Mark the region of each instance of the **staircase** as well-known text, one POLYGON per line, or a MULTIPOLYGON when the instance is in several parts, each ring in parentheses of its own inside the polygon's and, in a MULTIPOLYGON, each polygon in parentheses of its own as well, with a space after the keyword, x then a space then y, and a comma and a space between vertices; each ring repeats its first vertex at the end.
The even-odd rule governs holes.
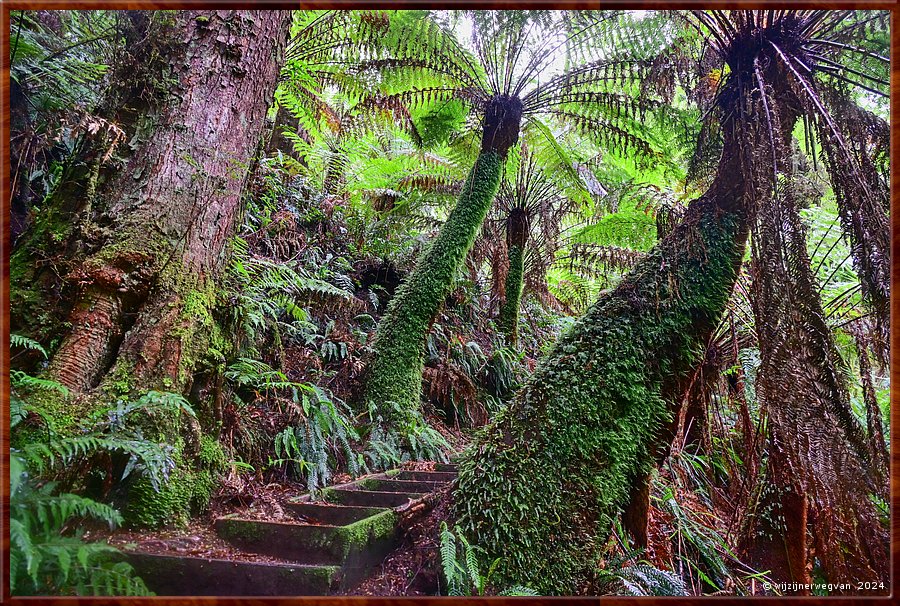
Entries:
POLYGON ((217 535, 239 550, 264 556, 265 562, 246 559, 214 559, 132 551, 127 552, 127 558, 152 591, 159 595, 237 596, 278 596, 325 595, 353 588, 399 544, 401 519, 429 510, 434 503, 435 492, 456 479, 456 465, 435 463, 433 471, 396 469, 324 489, 322 501, 313 501, 308 494, 286 500, 282 505, 293 519, 286 521, 263 521, 247 519, 235 514, 218 518, 214 526, 217 535))

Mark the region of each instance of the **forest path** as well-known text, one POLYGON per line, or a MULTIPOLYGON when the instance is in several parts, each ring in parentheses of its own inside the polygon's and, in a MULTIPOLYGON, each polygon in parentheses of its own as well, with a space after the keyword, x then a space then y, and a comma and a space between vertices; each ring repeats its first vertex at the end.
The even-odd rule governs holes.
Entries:
POLYGON ((235 557, 218 559, 130 550, 126 556, 149 588, 158 595, 251 596, 327 595, 352 589, 399 544, 405 521, 429 511, 435 503, 435 493, 455 479, 456 465, 430 462, 427 469, 396 469, 363 477, 349 483, 325 488, 317 501, 307 494, 285 500, 282 504, 286 518, 277 520, 251 519, 239 513, 217 518, 214 527, 217 536, 235 548, 235 557))

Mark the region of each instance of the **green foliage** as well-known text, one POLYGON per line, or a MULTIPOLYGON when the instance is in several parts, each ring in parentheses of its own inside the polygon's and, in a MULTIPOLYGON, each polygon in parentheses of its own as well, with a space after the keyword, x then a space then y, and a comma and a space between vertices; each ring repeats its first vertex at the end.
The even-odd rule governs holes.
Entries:
POLYGON ((234 294, 235 304, 231 309, 231 320, 240 338, 240 344, 251 352, 266 330, 275 330, 287 337, 295 338, 306 341, 313 337, 316 328, 303 304, 314 300, 334 298, 346 300, 353 294, 315 276, 310 275, 309 271, 297 263, 279 263, 249 255, 245 242, 239 238, 235 240, 235 254, 232 263, 229 288, 234 294))
POLYGON ((688 594, 683 582, 677 575, 670 571, 659 569, 646 560, 638 560, 641 554, 640 550, 631 553, 614 557, 607 562, 605 568, 598 572, 598 585, 603 588, 606 593, 631 596, 684 596, 688 594), (630 560, 634 563, 627 564, 630 560))
POLYGON ((116 445, 96 442, 88 445, 74 437, 54 442, 49 449, 28 448, 23 452, 13 448, 10 453, 10 575, 11 595, 153 595, 134 573, 130 565, 115 558, 117 550, 105 543, 85 542, 79 522, 88 519, 104 522, 112 528, 121 523, 122 517, 118 511, 107 505, 75 494, 60 492, 56 483, 41 480, 39 474, 55 461, 70 461, 77 453, 116 445))
POLYGON ((444 437, 427 422, 419 410, 400 410, 396 405, 390 416, 390 424, 382 415, 385 407, 370 406, 368 412, 371 430, 365 442, 367 448, 363 454, 363 463, 369 470, 388 469, 410 460, 446 462, 449 445, 444 437))
POLYGON ((688 515, 675 497, 673 489, 668 486, 660 497, 655 497, 661 505, 661 509, 672 516, 675 535, 679 545, 683 545, 684 549, 678 553, 678 566, 687 571, 687 577, 698 580, 717 591, 723 588, 726 580, 733 576, 725 562, 725 557, 735 557, 723 537, 714 529, 700 524, 695 517, 688 515))
POLYGON ((494 558, 502 558, 497 574, 502 581, 527 583, 544 593, 570 594, 590 577, 590 564, 601 542, 607 538, 612 521, 628 500, 631 484, 650 469, 656 433, 670 417, 670 405, 663 399, 675 380, 689 371, 700 357, 707 334, 716 326, 735 280, 735 263, 742 255, 742 225, 737 217, 716 211, 708 199, 695 202, 692 215, 652 252, 612 292, 602 297, 558 342, 513 401, 475 440, 462 462, 456 492, 456 511, 460 527, 494 558))
POLYGON ((329 451, 338 451, 342 453, 349 472, 355 477, 359 472, 358 458, 351 446, 351 441, 357 441, 358 437, 349 420, 333 401, 319 388, 312 386, 308 392, 302 394, 300 402, 303 412, 296 424, 287 427, 275 437, 275 454, 278 458, 269 463, 273 465, 289 465, 296 477, 306 477, 308 491, 314 492, 326 485, 331 477, 334 463, 329 461, 329 451))
MULTIPOLYGON (((484 574, 479 567, 480 547, 470 544, 457 525, 452 533, 443 521, 440 528, 440 549, 443 578, 446 585, 446 596, 486 596, 491 578, 499 560, 495 560, 484 574)), ((497 595, 504 596, 538 596, 539 594, 530 588, 522 586, 513 586, 500 591, 497 595)))
POLYGON ((284 403, 288 411, 289 425, 275 435, 273 444, 275 459, 270 458, 268 464, 277 468, 283 467, 299 479, 305 479, 310 492, 315 492, 326 485, 341 458, 350 473, 355 476, 359 473, 358 457, 350 444, 359 440, 343 402, 332 397, 323 389, 315 385, 290 381, 285 374, 258 360, 241 358, 227 367, 225 377, 237 387, 250 388, 284 403))

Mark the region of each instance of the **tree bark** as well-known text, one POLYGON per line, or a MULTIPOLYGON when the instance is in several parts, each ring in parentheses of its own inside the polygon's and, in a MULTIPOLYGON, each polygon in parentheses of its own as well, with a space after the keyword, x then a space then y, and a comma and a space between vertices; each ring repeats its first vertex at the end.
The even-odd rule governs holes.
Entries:
POLYGON ((655 458, 654 446, 662 433, 671 432, 672 414, 692 370, 729 297, 742 258, 747 231, 747 210, 738 154, 728 153, 709 192, 691 205, 683 222, 664 240, 609 294, 601 298, 558 343, 509 407, 480 435, 463 460, 455 494, 456 514, 467 537, 487 549, 487 558, 501 558, 497 581, 523 583, 544 593, 563 594, 581 593, 589 582, 594 550, 607 538, 612 521, 633 495, 632 487, 645 479, 655 458))
POLYGON ((527 212, 520 208, 515 208, 510 211, 507 221, 506 232, 508 261, 509 267, 506 277, 504 292, 504 300, 498 316, 498 328, 508 336, 511 343, 517 343, 519 314, 524 284, 525 252, 529 231, 529 224, 527 212))
MULTIPOLYGON (((774 95, 761 96, 752 73, 737 73, 729 95, 721 95, 725 142, 716 175, 707 192, 688 207, 683 220, 611 292, 601 297, 557 343, 516 397, 476 439, 462 459, 454 497, 454 512, 465 535, 485 549, 486 562, 499 558, 495 582, 526 584, 544 594, 568 595, 591 591, 596 555, 608 538, 613 522, 639 490, 633 490, 651 470, 659 445, 672 438, 674 416, 705 347, 726 306, 742 262, 750 220, 760 197, 773 190, 774 174, 762 158, 770 157, 772 134, 767 117, 774 95)), ((792 114, 796 99, 785 93, 772 110, 778 115, 792 114)), ((783 74, 766 72, 767 82, 783 81, 783 74)), ((785 128, 789 137, 792 118, 785 128)))
POLYGON ((165 98, 159 105, 131 115, 134 150, 124 166, 99 185, 87 217, 100 244, 69 277, 81 292, 70 319, 72 327, 50 364, 49 375, 78 393, 100 386, 133 389, 159 388, 182 392, 190 388, 192 366, 205 351, 212 333, 211 309, 227 243, 240 208, 240 196, 248 164, 263 130, 265 113, 271 101, 290 20, 290 11, 177 11, 171 16, 169 53, 152 58, 171 79, 154 83, 165 98))

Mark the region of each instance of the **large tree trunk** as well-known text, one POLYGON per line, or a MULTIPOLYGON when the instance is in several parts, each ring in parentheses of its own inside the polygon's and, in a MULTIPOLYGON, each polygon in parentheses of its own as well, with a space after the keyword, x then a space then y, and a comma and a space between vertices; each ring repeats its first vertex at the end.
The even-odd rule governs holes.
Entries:
POLYGON ((413 271, 396 293, 378 327, 373 346, 374 353, 367 370, 365 401, 369 406, 373 406, 388 423, 406 423, 404 416, 418 409, 420 399, 426 335, 443 302, 452 290, 455 277, 473 243, 498 189, 502 163, 509 148, 517 141, 522 109, 521 103, 517 98, 497 97, 487 106, 481 152, 464 186, 458 202, 435 239, 422 255, 413 271))
POLYGON ((589 580, 594 554, 607 537, 613 519, 633 496, 631 487, 644 480, 654 460, 659 436, 669 431, 675 399, 664 399, 681 391, 729 297, 743 253, 747 231, 745 193, 737 154, 724 159, 718 176, 708 193, 690 206, 685 220, 607 295, 601 298, 558 343, 509 407, 481 434, 463 461, 455 494, 457 515, 466 535, 487 549, 490 558, 501 557, 497 581, 523 583, 544 592, 568 594, 582 592, 589 580))
MULTIPOLYGON (((128 16, 145 35, 134 37, 134 73, 117 72, 112 80, 114 89, 106 106, 106 117, 122 126, 130 155, 122 162, 95 173, 86 186, 82 181, 60 191, 50 217, 75 217, 65 239, 71 261, 65 277, 74 302, 68 318, 70 325, 51 361, 46 375, 69 388, 71 399, 43 399, 44 410, 59 430, 68 431, 96 407, 152 390, 189 394, 196 365, 211 352, 229 349, 212 316, 229 240, 240 214, 242 187, 264 129, 266 111, 271 102, 291 19, 291 11, 129 11, 128 16)), ((144 437, 173 445, 176 466, 159 494, 144 478, 130 484, 126 520, 139 525, 156 525, 184 519, 194 503, 208 503, 211 484, 207 472, 194 464, 200 445, 201 426, 195 418, 174 409, 166 414, 152 413, 140 422, 144 437)), ((37 233, 18 261, 24 262, 45 237, 37 233)), ((215 423, 200 410, 200 422, 215 423)))
POLYGON ((189 388, 193 363, 207 350, 212 330, 210 311, 226 245, 240 207, 240 196, 247 167, 262 131, 265 113, 270 103, 290 18, 290 11, 178 11, 172 16, 170 54, 153 58, 171 70, 172 80, 158 85, 171 87, 165 102, 150 115, 133 115, 138 146, 125 166, 99 187, 89 210, 102 243, 70 277, 79 285, 80 296, 70 319, 72 327, 53 358, 49 374, 77 393, 92 390, 110 377, 127 390, 155 387, 182 392, 189 388))

